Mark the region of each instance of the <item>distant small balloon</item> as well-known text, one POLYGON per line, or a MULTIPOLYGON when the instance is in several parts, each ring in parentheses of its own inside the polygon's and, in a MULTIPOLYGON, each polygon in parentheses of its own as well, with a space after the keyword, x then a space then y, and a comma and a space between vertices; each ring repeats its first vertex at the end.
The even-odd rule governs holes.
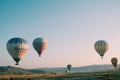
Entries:
POLYGON ((38 53, 40 57, 41 55, 46 49, 48 44, 47 40, 46 40, 42 38, 37 38, 33 40, 33 46, 34 48, 38 53))
POLYGON ((104 55, 108 49, 108 43, 106 41, 102 40, 100 40, 96 41, 96 43, 94 45, 94 47, 96 51, 96 52, 101 56, 102 60, 104 55))
POLYGON ((10 39, 7 43, 7 49, 9 53, 16 63, 17 66, 19 62, 24 56, 25 55, 29 48, 28 42, 24 39, 22 38, 14 38, 10 39))
POLYGON ((70 72, 72 67, 71 63, 70 65, 69 63, 67 66, 68 71, 70 72))
POLYGON ((118 59, 115 57, 114 56, 111 60, 112 65, 117 69, 118 69, 118 65, 117 62, 118 64, 118 59))

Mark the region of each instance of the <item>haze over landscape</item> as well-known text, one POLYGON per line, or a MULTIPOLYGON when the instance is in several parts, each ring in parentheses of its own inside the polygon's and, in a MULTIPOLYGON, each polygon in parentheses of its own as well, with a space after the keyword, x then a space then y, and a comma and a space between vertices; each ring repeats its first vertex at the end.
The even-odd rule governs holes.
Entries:
POLYGON ((120 60, 120 52, 119 54, 120 48, 119 49, 120 39, 120 35, 119 37, 120 31, 120 1, 118 0, 112 1, 114 0, 0 0, 0 35, 1 33, 0 40, 0 66, 5 66, 9 65, 12 66, 16 66, 15 62, 9 54, 6 48, 7 41, 12 38, 15 37, 19 37, 23 38, 27 40, 30 46, 30 47, 27 53, 22 59, 18 67, 27 68, 41 68, 46 67, 44 68, 59 67, 66 67, 67 64, 71 64, 74 67, 84 66, 98 64, 102 65, 103 64, 111 64, 111 59, 112 57, 116 57, 120 60), (32 45, 33 40, 38 37, 42 37, 45 38, 48 42, 48 46, 46 50, 42 55, 40 58, 37 53, 34 49, 32 45), (104 57, 102 60, 98 53, 94 50, 94 43, 98 40, 104 40, 108 42, 109 46, 109 48, 104 57))

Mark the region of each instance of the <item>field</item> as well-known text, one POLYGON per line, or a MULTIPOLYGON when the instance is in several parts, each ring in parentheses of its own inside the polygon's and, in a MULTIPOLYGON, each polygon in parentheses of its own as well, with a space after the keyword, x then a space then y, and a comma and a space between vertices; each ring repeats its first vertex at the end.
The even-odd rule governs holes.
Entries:
POLYGON ((95 72, 89 72, 75 73, 54 73, 40 74, 36 74, 22 75, 0 75, 0 80, 120 80, 120 75, 119 77, 118 72, 114 71, 99 71, 95 72))

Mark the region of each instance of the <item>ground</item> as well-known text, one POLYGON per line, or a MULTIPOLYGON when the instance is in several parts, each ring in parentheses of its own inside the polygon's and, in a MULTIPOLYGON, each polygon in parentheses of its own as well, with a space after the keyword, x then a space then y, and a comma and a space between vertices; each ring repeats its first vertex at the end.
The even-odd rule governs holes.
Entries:
POLYGON ((40 74, 35 74, 21 75, 0 75, 0 80, 120 80, 120 77, 117 71, 98 71, 94 72, 88 72, 74 73, 54 73, 40 74))

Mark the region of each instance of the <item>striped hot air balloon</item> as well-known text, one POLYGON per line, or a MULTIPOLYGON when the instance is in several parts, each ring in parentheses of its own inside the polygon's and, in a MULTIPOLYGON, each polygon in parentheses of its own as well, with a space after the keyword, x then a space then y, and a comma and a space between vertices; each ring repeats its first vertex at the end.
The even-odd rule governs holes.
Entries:
POLYGON ((33 46, 34 48, 38 53, 40 57, 41 55, 46 49, 48 44, 47 40, 44 39, 39 37, 39 38, 34 39, 33 42, 33 46))
POLYGON ((108 49, 108 43, 106 41, 102 40, 100 40, 96 41, 96 43, 94 45, 94 47, 96 51, 96 52, 101 56, 102 60, 104 55, 108 49))
POLYGON ((16 63, 17 66, 19 62, 24 56, 25 55, 29 48, 28 42, 24 39, 22 38, 14 38, 10 39, 7 43, 7 49, 9 53, 16 63))

